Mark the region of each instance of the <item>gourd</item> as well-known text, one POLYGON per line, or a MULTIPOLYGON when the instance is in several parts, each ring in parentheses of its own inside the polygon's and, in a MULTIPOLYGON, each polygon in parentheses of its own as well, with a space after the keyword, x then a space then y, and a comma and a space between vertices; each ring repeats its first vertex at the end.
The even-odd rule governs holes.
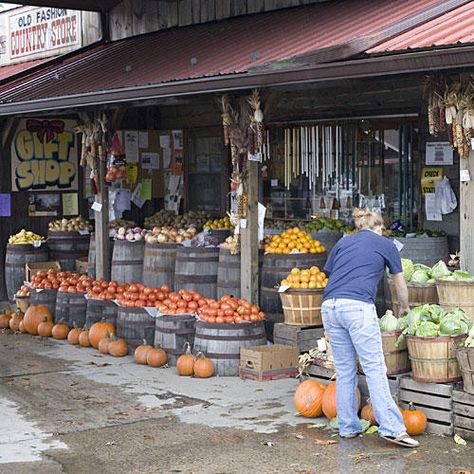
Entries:
POLYGON ((99 344, 100 340, 107 336, 111 336, 116 334, 115 326, 111 323, 106 321, 101 321, 93 324, 89 330, 89 335, 90 345, 97 349, 99 344))
POLYGON ((23 320, 23 316, 19 313, 15 313, 10 319, 9 324, 10 329, 13 331, 18 332, 20 329, 20 322, 21 324, 23 320))
POLYGON ((190 342, 186 342, 184 346, 185 352, 179 357, 177 361, 176 366, 177 371, 180 376, 192 376, 194 373, 194 367, 196 359, 191 352, 191 347, 189 343, 190 342))
POLYGON ((326 390, 327 386, 321 382, 314 380, 304 380, 298 387, 294 395, 294 404, 297 410, 302 416, 310 418, 319 417, 322 413, 322 402, 324 393, 326 390))
POLYGON ((0 314, 0 329, 8 329, 9 327, 9 323, 11 318, 11 314, 4 312, 6 313, 0 314))
POLYGON ((147 363, 147 355, 153 348, 152 346, 147 344, 146 340, 143 340, 143 344, 140 345, 135 349, 134 354, 134 359, 137 364, 146 365, 147 363))
POLYGON ((199 378, 208 378, 214 376, 214 366, 212 360, 208 358, 201 352, 199 352, 196 357, 196 360, 194 366, 194 375, 199 378))
POLYGON ((35 306, 30 306, 25 313, 23 318, 25 330, 30 334, 37 335, 38 333, 38 325, 43 322, 46 317, 48 321, 53 322, 52 316, 47 306, 43 305, 39 305, 35 306))
POLYGON ((109 336, 108 333, 99 343, 98 348, 99 352, 103 354, 109 354, 109 345, 112 340, 109 336))
POLYGON ((416 409, 413 403, 410 402, 407 409, 403 410, 402 414, 404 423, 408 434, 414 436, 423 434, 426 429, 427 425, 427 418, 424 412, 419 409, 416 409))

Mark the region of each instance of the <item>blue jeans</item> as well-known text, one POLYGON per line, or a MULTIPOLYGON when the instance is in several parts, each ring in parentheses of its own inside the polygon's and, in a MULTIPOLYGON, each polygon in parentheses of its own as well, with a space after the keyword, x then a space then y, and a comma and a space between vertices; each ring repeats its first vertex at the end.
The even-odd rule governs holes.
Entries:
POLYGON ((379 427, 379 434, 383 436, 397 436, 406 432, 401 414, 390 393, 382 347, 381 335, 375 305, 348 299, 330 299, 325 301, 322 306, 323 323, 333 352, 336 374, 337 391, 336 396, 339 430, 340 435, 344 436, 361 432, 362 428, 357 411, 356 389, 357 385, 357 355, 365 373, 370 394, 370 398, 379 427))

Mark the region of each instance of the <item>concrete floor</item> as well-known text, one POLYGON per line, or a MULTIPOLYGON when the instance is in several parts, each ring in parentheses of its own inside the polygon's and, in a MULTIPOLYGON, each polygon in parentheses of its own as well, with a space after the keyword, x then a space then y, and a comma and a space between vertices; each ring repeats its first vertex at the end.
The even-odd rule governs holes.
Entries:
POLYGON ((63 342, 4 331, 0 336, 0 473, 22 474, 89 473, 190 473, 203 474, 254 473, 390 473, 470 473, 474 465, 473 442, 464 447, 456 445, 451 437, 421 436, 422 447, 414 451, 390 446, 375 435, 366 435, 355 440, 340 440, 327 428, 311 426, 317 423, 327 424, 325 419, 308 420, 295 416, 292 398, 297 382, 290 379, 268 382, 243 381, 238 378, 215 378, 204 380, 178 377, 173 369, 156 369, 136 365, 130 357, 119 359, 101 355, 93 349, 75 347, 63 342))

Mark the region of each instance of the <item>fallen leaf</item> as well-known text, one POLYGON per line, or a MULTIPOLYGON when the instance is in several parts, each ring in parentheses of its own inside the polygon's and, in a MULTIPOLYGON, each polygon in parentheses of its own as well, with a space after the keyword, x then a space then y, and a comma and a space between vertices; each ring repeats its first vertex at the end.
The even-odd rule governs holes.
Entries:
POLYGON ((269 447, 273 447, 274 445, 274 443, 270 441, 265 441, 267 442, 264 442, 261 444, 269 447))
POLYGON ((459 445, 466 446, 467 444, 467 443, 462 437, 457 434, 454 437, 454 442, 459 445))
POLYGON ((149 440, 155 439, 154 438, 152 435, 146 434, 142 436, 144 437, 142 438, 149 440))
POLYGON ((378 427, 376 426, 371 426, 364 432, 367 434, 372 434, 378 432, 378 427))
POLYGON ((332 434, 331 433, 331 438, 335 438, 340 436, 336 433, 332 434))
POLYGON ((91 361, 84 364, 87 365, 91 365, 99 367, 103 367, 113 365, 111 364, 106 362, 102 363, 97 363, 93 361, 91 361))
POLYGON ((365 432, 370 428, 371 424, 369 421, 362 419, 360 419, 360 420, 362 427, 362 431, 365 432))
POLYGON ((105 445, 108 446, 112 446, 116 444, 114 441, 109 441, 111 442, 106 442, 105 445))
POLYGON ((312 424, 307 426, 308 429, 321 429, 326 427, 328 425, 326 425, 322 423, 318 423, 316 424, 312 424))
POLYGON ((331 445, 338 444, 338 441, 332 439, 326 440, 318 439, 316 439, 314 440, 315 444, 320 445, 331 445))
POLYGON ((295 437, 295 438, 300 439, 305 439, 305 438, 304 436, 300 434, 296 434, 295 437))

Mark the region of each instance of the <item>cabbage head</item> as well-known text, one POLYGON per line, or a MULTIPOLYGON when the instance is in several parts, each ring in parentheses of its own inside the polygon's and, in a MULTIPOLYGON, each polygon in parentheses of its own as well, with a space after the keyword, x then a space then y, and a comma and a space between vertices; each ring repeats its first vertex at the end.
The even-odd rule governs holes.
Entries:
POLYGON ((452 275, 455 279, 457 281, 471 280, 472 281, 474 279, 472 275, 468 272, 459 270, 455 270, 452 275))
POLYGON ((410 310, 407 316, 408 320, 408 327, 416 327, 421 323, 423 312, 423 306, 419 306, 410 310))
POLYGON ((463 321, 470 325, 470 319, 468 315, 460 308, 456 308, 448 314, 450 314, 456 317, 458 317, 463 321))
POLYGON ((422 320, 428 320, 438 324, 442 318, 447 315, 447 311, 440 306, 436 304, 426 304, 422 306, 423 315, 422 316, 422 320))
POLYGON ((431 270, 431 274, 432 278, 437 279, 442 279, 451 275, 451 273, 447 267, 447 266, 443 261, 439 261, 438 263, 433 266, 431 270))
POLYGON ((401 258, 403 273, 406 281, 411 281, 412 276, 414 272, 414 265, 412 261, 413 260, 401 258))
POLYGON ((450 336, 454 337, 469 333, 468 332, 468 327, 467 323, 456 317, 451 315, 448 315, 442 319, 440 323, 439 330, 439 336, 450 336))
POLYGON ((438 325, 430 321, 425 321, 421 322, 417 329, 416 328, 415 336, 420 337, 437 337, 438 335, 438 325))
POLYGON ((422 270, 430 274, 431 274, 431 268, 428 266, 423 264, 417 263, 418 264, 414 264, 414 271, 421 270, 422 270))
POLYGON ((408 315, 404 315, 406 316, 403 316, 398 319, 399 323, 399 328, 401 329, 405 329, 407 328, 409 323, 408 319, 408 315))
POLYGON ((398 318, 396 318, 391 310, 387 310, 385 314, 382 317, 379 322, 380 328, 382 332, 394 331, 399 329, 400 327, 398 318))
POLYGON ((415 271, 414 272, 411 279, 411 282, 418 283, 427 283, 430 278, 430 277, 429 273, 425 270, 420 269, 415 271))

